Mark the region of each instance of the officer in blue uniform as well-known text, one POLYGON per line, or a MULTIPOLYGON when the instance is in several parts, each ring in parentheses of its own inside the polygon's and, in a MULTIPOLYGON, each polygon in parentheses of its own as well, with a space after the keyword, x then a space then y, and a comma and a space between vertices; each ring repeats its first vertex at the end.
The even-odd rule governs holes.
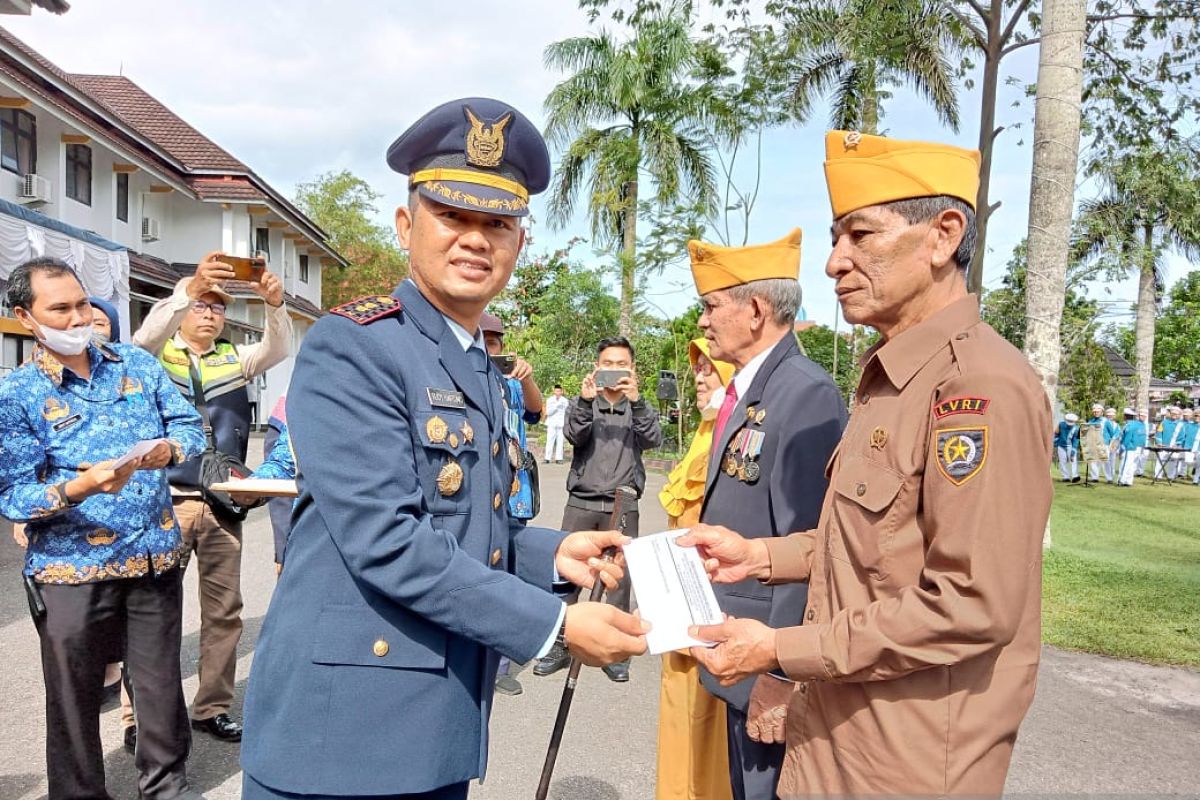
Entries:
MULTIPOLYGON (((645 650, 644 623, 604 603, 566 605, 552 590, 592 583, 603 548, 625 541, 615 532, 558 533, 513 522, 507 501, 520 452, 504 427, 501 375, 488 360, 477 325, 486 305, 508 282, 525 237, 521 224, 530 196, 549 183, 549 156, 539 131, 518 110, 493 99, 471 98, 443 104, 420 119, 390 146, 387 159, 392 169, 409 176, 409 202, 395 212, 399 242, 409 250, 411 276, 393 294, 347 303, 314 325, 300 350, 288 397, 288 424, 301 476, 286 563, 262 629, 246 694, 243 798, 466 798, 468 782, 486 770, 488 714, 500 655, 522 663, 543 654, 561 633, 574 653, 591 665, 609 664, 645 650)), ((609 563, 601 574, 606 585, 615 586, 620 567, 609 563)))

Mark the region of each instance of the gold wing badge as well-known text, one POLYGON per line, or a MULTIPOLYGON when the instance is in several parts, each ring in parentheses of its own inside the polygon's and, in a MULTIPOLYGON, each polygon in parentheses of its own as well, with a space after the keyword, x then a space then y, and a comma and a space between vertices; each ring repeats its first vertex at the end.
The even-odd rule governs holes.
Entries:
POLYGON ((466 138, 466 157, 469 164, 480 167, 494 168, 500 165, 503 159, 505 146, 504 130, 514 117, 510 111, 494 122, 486 123, 482 120, 468 107, 464 105, 464 112, 471 125, 466 138))

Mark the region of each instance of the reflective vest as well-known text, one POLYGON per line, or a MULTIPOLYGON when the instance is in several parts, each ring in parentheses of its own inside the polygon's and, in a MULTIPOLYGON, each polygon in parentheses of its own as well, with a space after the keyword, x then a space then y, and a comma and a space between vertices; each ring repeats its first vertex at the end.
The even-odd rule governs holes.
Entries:
MULTIPOLYGON (((247 383, 237 351, 233 344, 225 340, 218 340, 211 351, 200 358, 198 371, 217 449, 244 462, 247 456, 249 435, 252 418, 247 383)), ((185 397, 194 404, 194 398, 190 367, 190 350, 177 347, 173 339, 168 339, 160 356, 160 361, 174 384, 185 397)), ((197 488, 199 480, 199 457, 168 469, 168 480, 173 485, 186 488, 197 488)))

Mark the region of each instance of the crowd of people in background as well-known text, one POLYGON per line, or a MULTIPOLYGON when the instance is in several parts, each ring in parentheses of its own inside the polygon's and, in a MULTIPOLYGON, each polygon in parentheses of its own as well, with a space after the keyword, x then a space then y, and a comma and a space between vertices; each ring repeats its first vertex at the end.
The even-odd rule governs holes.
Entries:
POLYGON ((1055 429, 1052 441, 1062 482, 1078 482, 1082 479, 1080 461, 1085 462, 1088 481, 1131 487, 1136 477, 1141 475, 1153 481, 1188 482, 1200 486, 1200 471, 1197 467, 1200 454, 1200 416, 1193 408, 1170 405, 1160 408, 1153 422, 1148 408, 1124 408, 1120 423, 1115 408, 1094 404, 1089 417, 1083 423, 1076 413, 1066 413, 1055 429))

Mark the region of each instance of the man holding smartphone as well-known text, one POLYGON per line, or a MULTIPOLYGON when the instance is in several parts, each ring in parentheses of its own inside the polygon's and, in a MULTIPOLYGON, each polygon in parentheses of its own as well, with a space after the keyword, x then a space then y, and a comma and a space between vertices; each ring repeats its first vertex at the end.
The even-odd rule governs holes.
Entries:
MULTIPOLYGON (((583 379, 579 398, 568 411, 565 434, 574 449, 567 487, 569 495, 562 525, 564 531, 603 530, 609 529, 616 490, 623 486, 633 487, 639 499, 644 491, 646 476, 642 453, 662 445, 662 435, 656 410, 641 398, 634 362, 634 347, 626 338, 618 336, 604 339, 598 344, 595 370, 583 379)), ((549 675, 567 666, 571 657, 559 642, 535 665, 534 674, 549 675)), ((630 606, 630 582, 626 575, 617 589, 607 594, 607 602, 628 613, 630 606)), ((616 683, 629 680, 629 660, 602 667, 605 674, 616 683)), ((627 535, 638 536, 638 509, 626 509, 627 535)))
MULTIPOLYGON (((216 449, 245 463, 252 421, 248 384, 288 356, 293 328, 286 308, 282 281, 276 274, 258 268, 253 259, 233 258, 218 251, 207 254, 198 265, 194 276, 180 279, 171 297, 156 302, 132 340, 159 358, 176 388, 198 409, 203 402, 209 415, 216 449), (258 277, 246 284, 264 303, 265 330, 261 342, 237 345, 222 337, 227 310, 234 300, 224 285, 240 277, 258 277)), ((191 709, 192 727, 225 742, 240 742, 243 727, 229 715, 234 695, 238 643, 242 631, 240 578, 242 547, 242 520, 222 516, 201 497, 199 457, 168 471, 175 514, 182 530, 185 553, 182 564, 185 571, 194 550, 199 574, 201 616, 199 686, 191 709)), ((136 742, 136 729, 126 727, 126 747, 136 742)))

